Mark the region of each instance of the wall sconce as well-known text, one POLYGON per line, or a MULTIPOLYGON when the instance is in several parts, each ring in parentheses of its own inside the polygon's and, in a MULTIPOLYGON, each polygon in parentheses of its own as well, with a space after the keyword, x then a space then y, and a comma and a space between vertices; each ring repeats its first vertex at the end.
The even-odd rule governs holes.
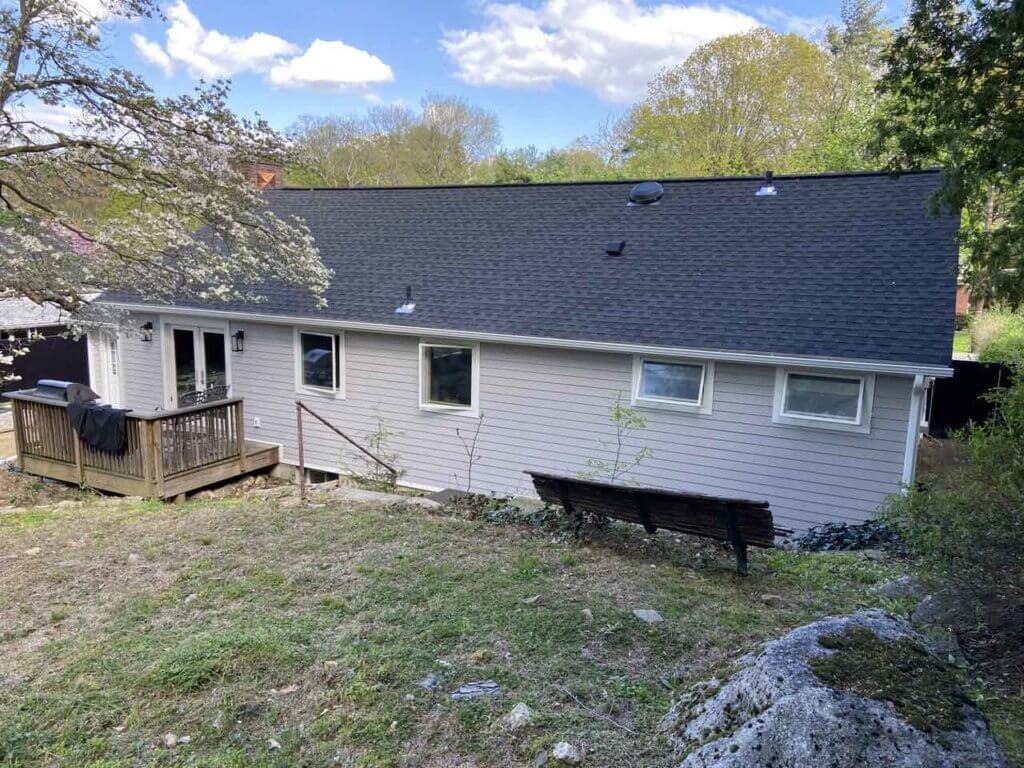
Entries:
POLYGON ((232 335, 232 350, 235 352, 244 352, 244 337, 245 335, 243 329, 238 331, 232 335))
POLYGON ((141 337, 142 341, 147 342, 153 342, 153 322, 145 322, 141 327, 141 337))

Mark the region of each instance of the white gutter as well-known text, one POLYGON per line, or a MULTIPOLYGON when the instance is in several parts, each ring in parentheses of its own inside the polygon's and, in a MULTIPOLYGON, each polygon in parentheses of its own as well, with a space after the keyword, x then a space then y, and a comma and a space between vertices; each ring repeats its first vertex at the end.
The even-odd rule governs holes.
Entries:
POLYGON ((312 317, 261 314, 237 311, 114 302, 101 302, 107 305, 141 313, 207 317, 238 321, 316 327, 467 341, 479 341, 491 343, 634 354, 658 355, 744 363, 755 365, 782 366, 901 375, 919 375, 945 378, 953 375, 952 367, 828 358, 733 351, 726 351, 554 338, 430 328, 379 323, 354 322, 312 317))
POLYGON ((914 377, 910 402, 902 475, 902 483, 904 492, 908 491, 914 483, 921 429, 922 409, 925 402, 925 393, 927 389, 925 382, 925 377, 919 374, 914 377))

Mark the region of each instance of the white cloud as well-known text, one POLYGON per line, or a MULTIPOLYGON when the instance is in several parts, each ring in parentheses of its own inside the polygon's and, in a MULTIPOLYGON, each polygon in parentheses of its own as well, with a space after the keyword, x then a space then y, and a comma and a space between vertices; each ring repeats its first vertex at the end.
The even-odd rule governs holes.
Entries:
POLYGON ((246 72, 262 74, 273 84, 283 87, 353 87, 393 80, 393 70, 376 56, 340 41, 315 40, 306 50, 280 37, 262 32, 255 32, 246 37, 233 37, 215 30, 206 29, 184 1, 180 0, 167 11, 166 43, 162 45, 140 34, 133 35, 131 39, 138 53, 146 60, 159 67, 168 75, 182 68, 194 78, 227 77, 246 72))
POLYGON ((272 84, 284 87, 346 87, 392 81, 394 77, 391 68, 376 56, 338 41, 327 41, 316 39, 303 54, 274 65, 269 71, 269 79, 272 84))
POLYGON ((483 8, 487 21, 481 29, 446 32, 440 44, 457 63, 459 77, 469 83, 518 87, 549 86, 560 80, 590 89, 608 101, 629 102, 643 95, 647 82, 662 68, 678 64, 698 46, 719 36, 742 32, 759 25, 754 17, 723 6, 673 4, 641 5, 635 0, 546 0, 539 8, 531 8, 516 2, 488 4, 483 8))

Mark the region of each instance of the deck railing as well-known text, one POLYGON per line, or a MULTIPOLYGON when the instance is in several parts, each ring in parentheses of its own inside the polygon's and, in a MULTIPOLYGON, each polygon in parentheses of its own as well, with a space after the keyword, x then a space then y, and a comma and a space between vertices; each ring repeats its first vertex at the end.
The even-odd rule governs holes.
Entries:
POLYGON ((246 449, 242 398, 234 398, 177 410, 146 413, 129 413, 127 419, 127 450, 122 454, 112 454, 94 450, 76 435, 67 414, 65 403, 42 399, 26 393, 9 393, 13 401, 14 429, 19 461, 26 471, 118 493, 163 498, 195 487, 202 473, 213 476, 212 469, 233 463, 238 474, 246 472, 246 449))

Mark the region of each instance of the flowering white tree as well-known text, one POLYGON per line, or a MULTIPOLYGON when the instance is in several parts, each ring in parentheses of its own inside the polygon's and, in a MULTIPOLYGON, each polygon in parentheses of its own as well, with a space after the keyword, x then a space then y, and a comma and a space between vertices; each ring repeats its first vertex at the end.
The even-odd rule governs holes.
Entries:
POLYGON ((271 279, 305 287, 320 302, 329 279, 309 232, 299 220, 282 220, 267 209, 258 191, 232 166, 242 160, 282 161, 285 145, 263 120, 242 120, 227 108, 228 81, 203 84, 192 94, 160 99, 139 76, 111 62, 101 43, 103 20, 159 15, 157 0, 0 0, 0 297, 21 297, 58 306, 75 317, 88 317, 91 297, 102 290, 127 290, 148 298, 188 297, 259 300, 259 284, 271 279))

